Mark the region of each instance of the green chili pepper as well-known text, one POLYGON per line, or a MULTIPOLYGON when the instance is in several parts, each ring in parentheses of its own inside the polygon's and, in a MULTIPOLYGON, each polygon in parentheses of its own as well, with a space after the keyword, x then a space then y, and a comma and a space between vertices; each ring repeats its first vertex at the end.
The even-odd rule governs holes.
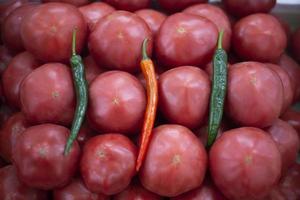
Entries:
POLYGON ((207 146, 210 147, 213 143, 215 141, 222 118, 223 114, 224 104, 226 94, 227 84, 227 56, 226 52, 222 47, 222 42, 224 31, 222 31, 219 33, 217 49, 214 54, 213 61, 213 71, 212 90, 210 100, 209 124, 208 127, 208 135, 207 146))
POLYGON ((65 148, 64 154, 67 155, 69 152, 74 141, 77 137, 79 131, 84 120, 85 115, 87 107, 88 99, 88 91, 87 82, 85 76, 85 71, 82 59, 80 55, 76 55, 76 28, 73 32, 72 43, 72 56, 70 60, 70 62, 72 70, 73 78, 76 94, 76 101, 77 101, 75 113, 71 129, 71 133, 67 141, 65 148))

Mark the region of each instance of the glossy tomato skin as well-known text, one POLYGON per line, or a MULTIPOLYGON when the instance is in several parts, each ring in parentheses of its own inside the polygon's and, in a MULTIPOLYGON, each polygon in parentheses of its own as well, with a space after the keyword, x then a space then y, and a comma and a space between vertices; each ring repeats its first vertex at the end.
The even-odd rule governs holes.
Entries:
POLYGON ((182 10, 189 6, 193 5, 194 4, 201 3, 205 3, 209 1, 207 0, 183 0, 185 1, 179 0, 158 0, 159 5, 164 9, 170 12, 174 12, 182 10))
POLYGON ((280 153, 275 143, 267 133, 259 129, 250 127, 243 127, 224 132, 224 133, 213 145, 209 153, 211 174, 215 184, 227 198, 232 200, 239 199, 237 200, 246 199, 259 199, 265 197, 270 191, 275 184, 277 184, 281 174, 281 160, 280 153))
POLYGON ((296 129, 300 137, 300 112, 294 110, 290 108, 290 109, 287 110, 281 117, 281 119, 287 122, 296 129))
POLYGON ((232 33, 231 26, 229 19, 225 12, 220 8, 216 6, 209 4, 196 4, 198 5, 191 6, 182 11, 190 14, 194 14, 205 18, 209 20, 215 24, 218 29, 219 32, 223 30, 224 32, 223 40, 222 44, 224 49, 228 50, 230 49, 231 37, 232 33))
POLYGON ((21 108, 20 95, 20 87, 21 83, 27 75, 33 71, 36 68, 40 66, 40 62, 34 58, 34 56, 30 53, 26 51, 21 53, 20 53, 14 57, 12 59, 9 63, 2 76, 2 84, 5 97, 6 100, 9 105, 15 108, 21 108))
POLYGON ((15 53, 18 53, 24 51, 23 41, 22 41, 20 29, 22 23, 26 15, 31 13, 32 11, 36 6, 35 4, 27 4, 15 9, 15 10, 10 13, 4 20, 3 25, 2 37, 5 45, 9 50, 15 53))
POLYGON ((210 81, 208 75, 202 70, 196 67, 188 66, 182 66, 167 71, 160 75, 158 86, 159 90, 159 106, 167 120, 172 123, 182 125, 192 129, 200 126, 203 122, 206 116, 208 109, 210 94, 211 90, 210 81))
POLYGON ((147 24, 151 30, 153 35, 155 36, 157 33, 160 27, 167 17, 165 14, 156 10, 150 9, 143 9, 135 12, 135 14, 136 14, 144 20, 147 24))
POLYGON ((23 81, 21 85, 20 92, 20 96, 22 111, 25 115, 26 119, 32 124, 51 123, 55 123, 65 125, 69 125, 72 121, 75 108, 75 97, 71 72, 69 68, 65 65, 58 63, 50 63, 43 65, 31 72, 23 81))
POLYGON ((249 15, 255 13, 267 13, 275 6, 276 2, 276 0, 222 0, 223 3, 226 9, 230 14, 235 16, 237 17, 241 17, 249 15))
POLYGON ((26 50, 33 54, 37 58, 45 62, 68 62, 71 52, 72 33, 75 28, 77 29, 76 40, 76 50, 78 54, 83 47, 86 35, 87 26, 82 15, 76 7, 72 5, 63 3, 48 3, 37 6, 29 15, 25 17, 21 26, 21 36, 26 50))
POLYGON ((58 2, 71 4, 75 6, 82 6, 89 3, 91 1, 87 0, 42 0, 42 2, 58 2))
POLYGON ((80 179, 74 179, 67 185, 65 187, 54 190, 53 195, 53 200, 109 200, 109 197, 100 193, 93 193, 86 188, 82 180, 80 179))
POLYGON ((86 79, 89 85, 99 74, 100 74, 106 71, 106 69, 100 66, 96 63, 92 57, 92 56, 89 55, 83 59, 83 61, 85 68, 85 73, 86 79))
POLYGON ((77 167, 80 151, 77 141, 74 141, 73 145, 68 155, 64 155, 65 144, 70 133, 68 129, 62 126, 51 124, 41 124, 43 125, 38 125, 28 128, 21 134, 16 143, 14 152, 13 153, 13 160, 16 167, 18 176, 22 182, 29 186, 45 190, 49 190, 66 185, 71 179, 74 174, 77 167))
POLYGON ((146 22, 136 15, 136 14, 125 11, 116 11, 104 17, 99 20, 89 38, 89 49, 91 54, 97 63, 111 69, 117 69, 126 71, 130 72, 134 72, 139 70, 139 63, 141 59, 141 49, 142 43, 145 38, 149 39, 147 52, 149 56, 151 56, 152 48, 152 35, 151 31, 146 22), (136 34, 131 34, 134 32, 136 34))
POLYGON ((117 194, 123 190, 129 185, 132 178, 135 174, 135 167, 137 154, 137 150, 134 144, 126 137, 120 134, 113 133, 111 134, 106 134, 97 136, 90 139, 86 144, 83 150, 83 154, 81 160, 80 168, 82 177, 85 184, 88 189, 93 192, 100 192, 107 195, 117 194))
POLYGON ((267 14, 254 14, 248 16, 241 19, 234 25, 233 32, 233 45, 235 52, 242 58, 247 61, 274 62, 276 62, 284 51, 287 45, 287 38, 284 30, 278 20, 274 16, 267 14))
POLYGON ((207 162, 207 156, 204 147, 194 134, 188 129, 180 125, 162 125, 153 129, 153 135, 149 145, 147 155, 145 159, 139 175, 141 182, 145 188, 153 192, 162 196, 173 197, 198 187, 202 184, 205 174, 207 162))
POLYGON ((103 0, 107 3, 111 5, 117 9, 120 10, 125 10, 133 12, 134 11, 142 9, 147 8, 150 6, 151 0, 127 0, 123 1, 115 0, 103 0))
POLYGON ((132 75, 126 72, 118 71, 109 71, 98 76, 91 84, 89 90, 89 102, 88 115, 92 126, 97 130, 103 132, 116 132, 126 134, 133 134, 140 130, 146 105, 146 101, 145 90, 139 81, 132 75))
POLYGON ((297 62, 300 62, 300 28, 298 28, 293 35, 292 40, 292 49, 294 56, 295 59, 299 61, 297 62))
POLYGON ((226 108, 229 115, 234 121, 241 125, 247 126, 264 127, 270 126, 276 118, 278 118, 282 110, 283 98, 283 85, 278 75, 272 70, 268 68, 265 64, 256 62, 243 62, 230 66, 228 74, 228 82, 227 103, 226 108))
POLYGON ((93 31, 94 28, 97 22, 103 17, 115 11, 115 9, 111 6, 110 5, 103 2, 96 2, 80 7, 79 10, 82 14, 88 26, 89 30, 89 31, 93 31))
POLYGON ((3 21, 12 11, 21 6, 23 6, 23 5, 28 3, 28 0, 11 0, 13 1, 9 1, 1 2, 0 9, 0 23, 2 28, 3 22, 3 21))
POLYGON ((216 26, 212 22, 205 18, 198 16, 190 14, 184 13, 178 13, 168 17, 162 25, 158 33, 155 43, 155 48, 157 57, 160 63, 164 66, 168 68, 187 65, 196 66, 201 66, 207 63, 212 57, 216 45, 218 33, 216 26))
POLYGON ((7 199, 12 200, 47 200, 47 193, 44 191, 39 190, 31 188, 20 182, 20 181, 17 176, 15 167, 11 165, 2 168, 0 168, 0 199, 5 200, 7 199))
POLYGON ((14 114, 9 118, 7 120, 3 125, 3 126, 0 132, 0 153, 1 157, 5 159, 8 162, 12 162, 12 153, 15 145, 18 138, 26 129, 29 125, 24 116, 21 112, 19 112, 14 114))

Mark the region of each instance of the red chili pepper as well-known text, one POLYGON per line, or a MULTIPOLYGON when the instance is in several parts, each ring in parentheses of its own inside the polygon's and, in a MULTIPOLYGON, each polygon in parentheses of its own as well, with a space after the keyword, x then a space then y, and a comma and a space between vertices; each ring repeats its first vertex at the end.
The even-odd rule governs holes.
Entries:
POLYGON ((146 51, 147 47, 148 38, 147 38, 143 41, 142 50, 142 60, 140 63, 141 69, 146 81, 147 99, 147 105, 144 120, 142 132, 142 138, 138 156, 137 160, 136 171, 139 171, 145 157, 146 152, 149 144, 151 135, 155 120, 158 101, 158 89, 156 76, 153 62, 152 61, 148 56, 146 51))

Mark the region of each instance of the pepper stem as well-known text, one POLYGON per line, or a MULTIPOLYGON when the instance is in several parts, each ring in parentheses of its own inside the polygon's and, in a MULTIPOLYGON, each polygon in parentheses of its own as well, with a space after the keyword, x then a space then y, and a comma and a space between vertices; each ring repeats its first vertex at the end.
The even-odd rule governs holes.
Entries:
POLYGON ((224 30, 221 30, 219 33, 218 38, 218 42, 217 47, 218 49, 222 49, 222 44, 224 32, 224 30))
POLYGON ((76 54, 76 34, 77 30, 78 29, 74 28, 72 36, 72 55, 75 56, 76 54))
POLYGON ((147 38, 145 38, 142 45, 142 59, 145 60, 149 59, 148 55, 147 54, 147 44, 149 39, 147 38))

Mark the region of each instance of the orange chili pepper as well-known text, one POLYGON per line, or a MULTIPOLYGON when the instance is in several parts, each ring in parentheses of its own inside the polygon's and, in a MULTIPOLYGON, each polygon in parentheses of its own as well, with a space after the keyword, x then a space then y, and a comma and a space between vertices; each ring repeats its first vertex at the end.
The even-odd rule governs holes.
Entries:
POLYGON ((151 135, 155 120, 158 101, 158 89, 156 76, 153 62, 152 61, 148 56, 146 51, 147 47, 148 38, 147 38, 143 41, 142 50, 142 59, 140 63, 141 69, 146 81, 147 99, 147 105, 144 120, 142 132, 142 138, 138 156, 137 160, 136 171, 139 171, 145 157, 146 152, 149 144, 151 135))

